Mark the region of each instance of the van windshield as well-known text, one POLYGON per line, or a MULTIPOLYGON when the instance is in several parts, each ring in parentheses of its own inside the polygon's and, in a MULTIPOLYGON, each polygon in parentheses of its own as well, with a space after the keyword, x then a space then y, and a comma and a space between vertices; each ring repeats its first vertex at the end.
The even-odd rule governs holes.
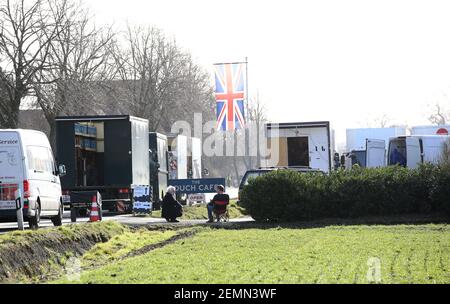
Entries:
POLYGON ((0 182, 4 183, 10 181, 16 181, 20 179, 21 173, 21 167, 20 154, 19 147, 13 147, 9 146, 9 147, 0 146, 0 182))
POLYGON ((49 149, 45 147, 35 146, 27 146, 27 150, 28 164, 29 170, 36 172, 49 174, 53 173, 54 166, 51 153, 49 149))

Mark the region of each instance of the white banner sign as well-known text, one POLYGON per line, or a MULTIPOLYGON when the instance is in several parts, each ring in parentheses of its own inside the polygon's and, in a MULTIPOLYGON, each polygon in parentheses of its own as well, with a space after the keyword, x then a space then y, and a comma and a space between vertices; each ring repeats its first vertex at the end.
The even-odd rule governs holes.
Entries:
POLYGON ((136 213, 141 213, 150 214, 152 211, 152 207, 153 209, 150 192, 150 188, 151 189, 148 185, 144 185, 142 186, 136 186, 133 190, 133 196, 134 200, 133 205, 133 212, 136 213))

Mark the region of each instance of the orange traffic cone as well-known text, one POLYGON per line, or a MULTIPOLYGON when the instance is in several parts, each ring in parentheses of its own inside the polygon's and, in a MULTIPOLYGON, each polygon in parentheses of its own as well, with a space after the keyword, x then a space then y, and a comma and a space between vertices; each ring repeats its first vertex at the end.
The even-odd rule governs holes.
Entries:
POLYGON ((99 208, 97 202, 97 197, 95 196, 92 197, 92 202, 90 216, 90 220, 88 221, 93 222, 100 221, 99 212, 99 208))

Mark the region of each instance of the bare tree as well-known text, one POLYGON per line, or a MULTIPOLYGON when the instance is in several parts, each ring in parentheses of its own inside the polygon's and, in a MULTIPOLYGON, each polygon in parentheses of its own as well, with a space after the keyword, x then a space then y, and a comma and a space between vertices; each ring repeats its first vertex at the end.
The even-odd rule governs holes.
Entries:
POLYGON ((10 90, 7 89, 12 85, 8 82, 10 81, 6 75, 0 67, 0 128, 5 128, 9 125, 9 121, 10 119, 9 114, 11 113, 10 104, 11 106, 10 99, 10 94, 9 96, 10 90))
POLYGON ((430 123, 438 125, 446 125, 448 120, 450 119, 450 113, 444 109, 444 107, 440 104, 438 103, 434 105, 432 114, 429 117, 429 119, 430 123))
POLYGON ((122 94, 116 94, 116 97, 121 96, 127 98, 121 102, 126 102, 128 111, 132 114, 147 118, 150 122, 150 128, 154 130, 170 130, 172 123, 180 119, 186 120, 187 115, 193 116, 193 112, 203 112, 209 116, 214 113, 213 108, 213 91, 207 74, 197 65, 193 61, 189 53, 185 52, 179 48, 175 41, 166 37, 161 30, 151 27, 129 27, 124 35, 124 41, 120 41, 113 55, 118 69, 118 78, 121 82, 115 84, 122 89, 122 94))
POLYGON ((263 101, 261 99, 258 90, 256 98, 250 99, 247 104, 247 121, 255 127, 256 125, 256 133, 252 133, 248 128, 236 133, 236 138, 243 136, 246 138, 246 156, 240 157, 233 157, 233 163, 236 179, 239 179, 242 171, 242 169, 247 170, 254 169, 261 166, 261 155, 260 150, 261 136, 265 135, 260 133, 264 126, 267 121, 267 111, 263 101), (256 144, 256 155, 252 155, 252 145, 256 144), (255 140, 250 136, 256 136, 255 140))
POLYGON ((5 0, 0 5, 0 61, 3 65, 4 71, 0 76, 5 84, 8 95, 8 99, 2 103, 2 111, 6 110, 8 114, 3 114, 2 117, 6 117, 6 121, 1 122, 5 127, 16 128, 17 126, 20 107, 23 100, 30 92, 34 83, 36 74, 46 66, 46 61, 50 48, 50 43, 57 34, 57 28, 55 25, 63 16, 58 16, 54 18, 46 0, 15 0, 17 1, 5 0))
MULTIPOLYGON (((114 36, 111 28, 98 28, 89 20, 92 20, 90 13, 76 0, 51 0, 52 19, 57 29, 55 37, 50 40, 46 67, 36 72, 36 80, 33 87, 37 102, 50 126, 50 139, 54 144, 55 136, 55 117, 64 114, 72 114, 91 113, 96 110, 95 99, 96 91, 100 90, 99 86, 105 85, 105 81, 112 79, 114 75, 114 68, 110 61, 112 44, 114 36), (59 16, 64 16, 61 20, 59 16)), ((45 37, 39 43, 45 43, 49 37, 45 37)))

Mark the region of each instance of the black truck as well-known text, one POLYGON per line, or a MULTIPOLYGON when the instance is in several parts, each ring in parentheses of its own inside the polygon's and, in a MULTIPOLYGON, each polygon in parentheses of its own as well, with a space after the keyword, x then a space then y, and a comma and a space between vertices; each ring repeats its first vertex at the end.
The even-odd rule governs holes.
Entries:
POLYGON ((126 213, 131 213, 133 206, 133 187, 138 186, 150 186, 148 120, 126 115, 114 115, 112 116, 69 116, 56 118, 56 133, 57 159, 59 163, 65 165, 67 173, 61 180, 64 204, 71 206, 72 221, 74 221, 74 210, 83 213, 90 207, 78 198, 89 197, 82 194, 98 191, 101 196, 102 209, 113 212, 126 213))
POLYGON ((160 210, 161 203, 168 185, 169 170, 168 165, 168 141, 167 136, 159 133, 154 132, 150 132, 149 135, 150 159, 150 183, 153 190, 153 210, 160 210))

